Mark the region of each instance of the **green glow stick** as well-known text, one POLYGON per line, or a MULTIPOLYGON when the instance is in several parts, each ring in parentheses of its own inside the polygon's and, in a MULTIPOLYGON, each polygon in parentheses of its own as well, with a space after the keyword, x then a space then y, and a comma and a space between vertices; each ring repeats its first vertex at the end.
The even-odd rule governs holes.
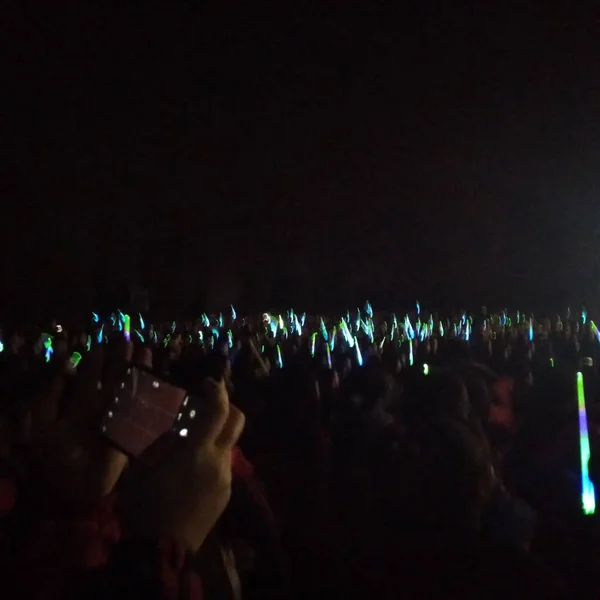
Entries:
POLYGON ((75 369, 78 365, 82 358, 82 355, 78 352, 73 352, 72 356, 71 357, 71 363, 73 368, 75 369))
POLYGON ((589 477, 589 471, 590 447, 586 409, 584 384, 582 372, 577 372, 576 380, 577 388, 579 423, 580 456, 581 462, 581 479, 582 491, 581 496, 583 512, 587 515, 595 514, 595 492, 593 484, 589 477))
POLYGON ((430 372, 430 369, 428 364, 424 364, 423 367, 423 374, 427 376, 430 372))
POLYGON ((131 327, 131 323, 130 316, 126 314, 123 316, 124 328, 124 336, 127 341, 130 341, 131 337, 130 335, 131 327))

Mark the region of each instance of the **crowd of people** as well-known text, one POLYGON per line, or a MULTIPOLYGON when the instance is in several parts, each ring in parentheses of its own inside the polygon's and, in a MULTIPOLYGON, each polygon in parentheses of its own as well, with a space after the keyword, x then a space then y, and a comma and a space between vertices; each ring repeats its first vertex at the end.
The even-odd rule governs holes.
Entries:
POLYGON ((291 309, 243 318, 233 308, 192 321, 152 322, 149 314, 91 314, 87 321, 20 325, 0 331, 0 552, 6 598, 155 598, 159 599, 466 598, 600 598, 600 539, 593 503, 593 484, 600 482, 600 415, 596 366, 600 351, 600 334, 584 308, 544 317, 518 311, 430 313, 418 304, 402 314, 376 311, 368 304, 336 316, 307 316, 291 309), (134 365, 202 400, 200 411, 183 434, 175 426, 133 457, 104 435, 102 425, 124 373, 134 365), (582 491, 589 476, 592 507, 582 502, 582 491))

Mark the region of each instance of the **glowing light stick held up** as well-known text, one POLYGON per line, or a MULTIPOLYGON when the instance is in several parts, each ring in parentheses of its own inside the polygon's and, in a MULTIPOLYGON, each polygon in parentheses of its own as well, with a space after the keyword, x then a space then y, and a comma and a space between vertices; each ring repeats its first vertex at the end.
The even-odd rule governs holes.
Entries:
POLYGON ((356 355, 358 364, 362 367, 363 365, 363 360, 358 341, 355 335, 354 341, 356 350, 356 355))
POLYGON ((97 341, 98 343, 102 343, 103 337, 104 324, 103 323, 97 335, 97 341))
POLYGON ((576 379, 578 404, 579 422, 579 436, 580 448, 581 470, 581 496, 582 506, 584 514, 589 515, 595 513, 595 489, 589 477, 589 470, 590 448, 587 416, 585 398, 584 381, 582 372, 577 372, 576 379))
POLYGON ((279 367, 279 368, 283 368, 283 363, 281 350, 279 344, 278 344, 276 348, 277 350, 277 360, 279 367))
POLYGON ((48 334, 42 334, 42 338, 45 349, 45 358, 46 362, 49 362, 54 351, 52 345, 52 338, 53 337, 48 334))
POLYGON ((529 322, 529 341, 533 341, 534 338, 533 327, 532 319, 530 317, 529 322))
POLYGON ((124 336, 127 341, 130 341, 131 337, 130 335, 131 327, 130 315, 125 314, 123 319, 124 323, 124 336))
POLYGON ((328 366, 331 371, 332 368, 332 362, 330 349, 328 344, 326 344, 326 350, 328 366))
POLYGON ((145 329, 145 323, 143 318, 141 314, 142 313, 139 313, 139 318, 141 331, 145 329))
POLYGON ((317 335, 316 331, 315 333, 312 334, 311 339, 311 356, 314 357, 315 355, 315 347, 317 335))
POLYGON ((371 305, 369 301, 366 302, 365 310, 368 315, 372 320, 373 317, 373 310, 371 305))
POLYGON ((202 322, 204 327, 208 327, 210 326, 210 322, 206 313, 203 313, 201 319, 202 317, 202 322))
POLYGON ((92 312, 92 316, 93 322, 96 322, 96 324, 99 320, 99 316, 94 312, 92 312))
POLYGON ((429 365, 428 364, 424 364, 423 367, 423 373, 425 376, 429 375, 430 371, 429 365))
POLYGON ((4 345, 1 339, 0 340, 0 352, 1 354, 4 350, 4 345))
POLYGON ((582 322, 585 326, 587 319, 587 312, 585 308, 585 306, 582 310, 582 322))
POLYGON ((235 321, 237 317, 237 314, 232 304, 231 306, 231 317, 233 321, 235 321))
POLYGON ((416 309, 417 315, 420 315, 421 309, 420 303, 417 299, 416 304, 416 309))
POLYGON ((233 346, 233 336, 232 331, 230 328, 227 333, 228 337, 228 344, 229 348, 232 348, 233 346))
POLYGON ((328 333, 324 322, 322 317, 320 320, 321 333, 323 337, 326 342, 328 341, 328 333))
POLYGON ((145 340, 142 334, 136 329, 134 329, 134 331, 138 337, 141 342, 144 343, 145 341, 145 340))
POLYGON ((413 342, 412 339, 409 339, 409 366, 413 366, 414 362, 413 346, 413 342))
POLYGON ((89 334, 87 337, 86 346, 86 350, 89 351, 90 351, 91 347, 91 337, 89 334))

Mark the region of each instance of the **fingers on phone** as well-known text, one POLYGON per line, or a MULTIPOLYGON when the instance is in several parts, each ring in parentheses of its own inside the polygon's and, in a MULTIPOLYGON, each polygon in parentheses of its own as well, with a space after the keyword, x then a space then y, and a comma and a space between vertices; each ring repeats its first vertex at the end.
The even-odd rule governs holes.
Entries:
POLYGON ((245 416, 237 407, 230 405, 227 419, 224 426, 215 443, 216 447, 226 450, 231 449, 238 441, 243 431, 245 424, 245 416))

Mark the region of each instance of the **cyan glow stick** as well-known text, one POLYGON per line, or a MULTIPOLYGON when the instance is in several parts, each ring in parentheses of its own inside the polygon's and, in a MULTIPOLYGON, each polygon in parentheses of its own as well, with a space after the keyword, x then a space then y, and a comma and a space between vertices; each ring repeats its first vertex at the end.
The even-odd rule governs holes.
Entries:
POLYGON ((136 329, 134 329, 135 332, 142 343, 146 342, 142 334, 136 329))
POLYGON ((203 331, 199 330, 198 333, 199 338, 199 342, 203 343, 204 339, 203 331))
POLYGON ((440 337, 444 337, 445 333, 445 332, 442 320, 439 324, 439 329, 440 337))
POLYGON ((356 335, 354 339, 354 340, 356 351, 356 355, 358 364, 362 367, 363 365, 363 360, 358 341, 356 335))
POLYGON ((1 354, 4 350, 4 345, 1 339, 0 342, 0 352, 1 354))
POLYGON ((124 324, 124 336, 127 341, 130 341, 131 338, 130 333, 131 327, 130 316, 126 314, 125 314, 123 318, 124 324))
POLYGON ((329 346, 331 351, 334 351, 335 347, 335 342, 337 334, 337 329, 334 325, 332 332, 330 343, 330 345, 329 346))
POLYGON ((530 317, 529 324, 529 341, 533 341, 534 337, 532 320, 530 317))
POLYGON ((97 341, 98 343, 102 343, 103 337, 103 333, 104 325, 103 323, 97 335, 97 341))
POLYGON ((144 320, 140 312, 139 314, 139 318, 141 331, 145 329, 145 325, 144 320))
POLYGON ((222 328, 223 326, 223 317, 222 313, 219 313, 219 327, 222 328))
POLYGON ((208 327, 210 326, 210 322, 206 313, 203 313, 202 316, 202 322, 204 327, 208 327))
POLYGON ((580 449, 582 490, 581 494, 582 506, 584 514, 589 515, 595 513, 595 489, 589 477, 589 470, 590 448, 584 386, 583 373, 578 371, 576 378, 577 388, 579 423, 579 433, 580 449))
POLYGON ((407 314, 405 317, 404 328, 408 336, 411 340, 415 337, 414 331, 409 318, 407 314))
POLYGON ((420 315, 421 309, 420 303, 417 299, 416 304, 416 309, 417 315, 420 315))
POLYGON ((99 319, 98 315, 94 312, 92 312, 93 323, 94 322, 98 323, 99 319))
POLYGON ((218 329, 214 328, 211 329, 213 335, 217 341, 219 338, 219 333, 218 329))
POLYGON ((323 318, 320 319, 321 333, 325 341, 327 342, 329 338, 328 337, 328 333, 324 323, 323 318))
POLYGON ((299 320, 298 319, 297 315, 294 315, 295 327, 298 336, 302 336, 302 327, 299 320))
POLYGON ((232 304, 231 307, 231 319, 235 321, 237 317, 237 314, 232 304))
POLYGON ((304 312, 301 318, 301 326, 304 327, 305 323, 306 316, 306 312, 305 314, 304 312))
POLYGON ((414 361, 413 347, 413 343, 412 339, 409 339, 409 365, 413 367, 414 361))
POLYGON ((582 322, 585 326, 587 319, 587 312, 585 308, 583 308, 582 313, 582 322))
POLYGON ((367 301, 366 304, 365 308, 366 312, 370 318, 373 318, 373 310, 371 305, 369 301, 367 301))

